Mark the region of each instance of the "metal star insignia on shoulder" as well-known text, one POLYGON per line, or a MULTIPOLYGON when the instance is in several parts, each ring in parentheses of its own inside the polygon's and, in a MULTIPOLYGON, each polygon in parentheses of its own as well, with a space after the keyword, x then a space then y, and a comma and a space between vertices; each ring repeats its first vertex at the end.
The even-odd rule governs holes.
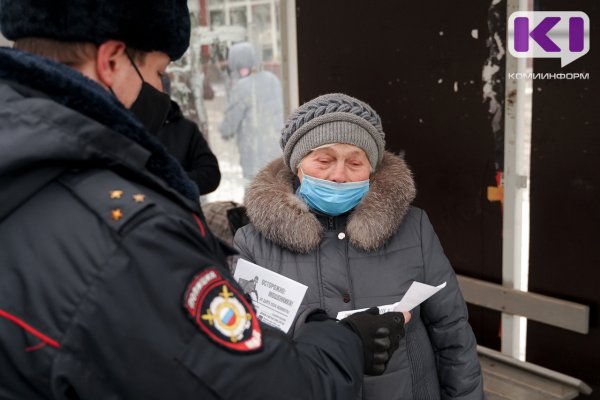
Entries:
POLYGON ((124 193, 122 190, 113 190, 109 192, 110 198, 111 199, 121 199, 124 193))
POLYGON ((111 216, 113 220, 118 221, 122 219, 123 215, 121 209, 113 209, 111 212, 111 216))

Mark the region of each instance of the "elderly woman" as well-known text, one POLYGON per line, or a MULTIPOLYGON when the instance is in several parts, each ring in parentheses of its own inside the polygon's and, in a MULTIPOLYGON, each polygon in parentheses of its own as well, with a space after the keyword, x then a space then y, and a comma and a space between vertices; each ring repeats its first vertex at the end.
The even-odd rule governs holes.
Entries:
POLYGON ((412 320, 406 327, 406 335, 383 376, 365 377, 362 392, 363 399, 483 399, 481 371, 476 350, 476 341, 468 320, 467 309, 452 268, 425 212, 410 205, 416 194, 411 172, 402 158, 384 150, 385 136, 378 114, 365 103, 344 94, 327 94, 300 106, 290 117, 282 133, 283 158, 273 161, 258 174, 247 191, 245 202, 251 223, 236 232, 235 243, 241 257, 309 286, 296 325, 303 323, 304 314, 316 307, 324 309, 331 318, 341 311, 390 304, 400 300, 414 281, 431 285, 448 284, 445 288, 412 311, 412 320))

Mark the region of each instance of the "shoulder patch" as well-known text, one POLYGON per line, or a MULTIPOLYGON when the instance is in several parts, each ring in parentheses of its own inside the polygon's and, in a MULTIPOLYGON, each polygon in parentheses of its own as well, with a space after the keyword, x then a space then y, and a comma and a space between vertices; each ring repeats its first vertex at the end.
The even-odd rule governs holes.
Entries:
POLYGON ((233 351, 244 352, 252 351, 262 348, 262 336, 259 323, 254 311, 245 298, 225 279, 221 275, 216 268, 208 268, 195 276, 187 288, 184 297, 184 308, 189 316, 194 322, 211 340, 224 347, 233 351))
POLYGON ((82 171, 71 174, 65 174, 59 180, 95 212, 112 228, 119 231, 135 216, 143 210, 155 204, 153 200, 144 193, 143 187, 138 187, 128 180, 109 170, 97 169, 98 170, 82 171))

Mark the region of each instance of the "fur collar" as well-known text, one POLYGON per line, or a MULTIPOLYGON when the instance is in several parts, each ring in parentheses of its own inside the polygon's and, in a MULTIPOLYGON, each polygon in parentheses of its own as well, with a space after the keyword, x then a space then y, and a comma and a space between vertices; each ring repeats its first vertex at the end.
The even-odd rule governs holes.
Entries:
POLYGON ((0 51, 0 79, 4 79, 41 92, 40 96, 45 96, 108 127, 114 131, 136 142, 152 153, 145 167, 153 174, 161 178, 172 188, 192 201, 197 202, 199 194, 197 187, 188 177, 177 161, 171 156, 167 152, 157 139, 147 132, 141 124, 130 111, 123 107, 117 99, 99 85, 73 69, 53 61, 16 50, 2 47, 0 51))
MULTIPOLYGON (((264 237, 278 245, 297 253, 307 253, 316 249, 320 242, 323 232, 322 225, 304 202, 296 196, 293 187, 294 176, 281 159, 277 159, 261 170, 246 192, 245 203, 249 219, 255 227, 264 237)), ((387 151, 376 173, 371 177, 369 193, 350 215, 346 227, 346 232, 352 245, 359 249, 369 252, 374 251, 382 247, 398 229, 416 194, 412 173, 402 158, 387 151)))

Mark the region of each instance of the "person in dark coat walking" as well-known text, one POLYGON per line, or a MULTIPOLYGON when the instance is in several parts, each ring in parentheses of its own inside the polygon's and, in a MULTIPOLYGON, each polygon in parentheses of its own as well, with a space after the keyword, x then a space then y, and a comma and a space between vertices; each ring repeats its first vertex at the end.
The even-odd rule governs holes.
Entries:
POLYGON ((179 106, 175 101, 171 100, 171 106, 164 125, 157 133, 157 137, 161 143, 180 163, 189 177, 198 187, 200 195, 204 195, 212 192, 217 189, 221 178, 218 161, 198 127, 194 122, 184 117, 179 106))
POLYGON ((160 77, 170 60, 180 57, 189 45, 190 23, 186 0, 70 0, 66 1, 0 0, 0 27, 5 37, 15 41, 16 49, 0 48, 0 399, 273 399, 347 399, 355 393, 363 372, 381 373, 403 334, 403 315, 365 313, 340 325, 317 311, 295 341, 257 321, 255 312, 227 270, 220 246, 207 228, 198 203, 198 189, 153 135, 163 125, 171 100, 160 91, 160 77), (291 369, 295 374, 280 374, 291 369))
POLYGON ((234 241, 241 257, 309 286, 299 311, 296 330, 304 321, 303 314, 315 306, 325 309, 332 318, 339 312, 395 303, 400 300, 414 281, 436 286, 446 282, 446 287, 412 311, 412 317, 401 345, 407 353, 393 357, 385 374, 378 377, 365 377, 361 398, 371 400, 420 400, 443 399, 481 400, 484 395, 475 337, 468 322, 468 313, 453 270, 425 212, 410 205, 416 193, 411 171, 402 158, 384 150, 385 137, 379 115, 366 103, 343 94, 327 94, 305 103, 290 116, 281 135, 282 158, 275 160, 259 173, 246 192, 245 205, 251 223, 237 231, 234 241))

